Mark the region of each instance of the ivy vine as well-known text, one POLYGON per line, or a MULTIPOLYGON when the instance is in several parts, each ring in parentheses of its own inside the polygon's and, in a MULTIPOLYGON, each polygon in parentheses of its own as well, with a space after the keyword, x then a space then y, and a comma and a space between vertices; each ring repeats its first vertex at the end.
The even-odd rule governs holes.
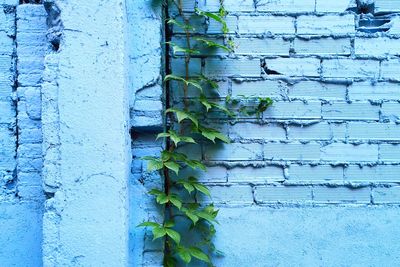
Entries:
POLYGON ((209 188, 193 175, 186 176, 181 174, 181 170, 188 168, 194 170, 207 171, 207 167, 204 162, 192 158, 179 149, 186 144, 199 145, 206 142, 213 144, 219 142, 230 143, 229 138, 218 129, 211 127, 207 119, 209 114, 213 112, 223 113, 227 117, 233 119, 239 114, 260 116, 272 103, 271 98, 256 98, 256 104, 251 98, 245 97, 236 100, 228 95, 223 102, 214 97, 218 94, 218 82, 202 75, 195 76, 191 74, 190 63, 192 58, 202 56, 200 49, 195 48, 200 45, 212 49, 221 49, 228 53, 234 52, 234 44, 228 35, 229 30, 225 18, 227 13, 221 0, 219 12, 215 13, 204 11, 196 7, 191 14, 183 11, 182 0, 166 0, 165 4, 167 8, 172 5, 178 10, 178 16, 174 18, 167 18, 167 25, 179 28, 183 30, 185 41, 183 46, 170 41, 166 42, 167 48, 172 50, 172 56, 183 55, 184 59, 184 75, 180 76, 173 73, 167 73, 164 80, 169 91, 183 90, 183 96, 181 105, 172 105, 166 108, 167 124, 166 130, 158 135, 156 139, 165 138, 165 148, 162 152, 160 157, 143 157, 147 162, 148 171, 160 171, 164 180, 164 188, 153 188, 148 193, 154 196, 156 203, 165 209, 164 221, 149 221, 141 223, 139 227, 147 227, 151 229, 153 236, 153 240, 164 238, 164 266, 169 267, 177 266, 183 263, 187 265, 192 264, 197 260, 213 266, 212 259, 214 255, 223 255, 214 247, 213 240, 216 233, 215 225, 217 221, 218 210, 211 204, 204 204, 203 199, 212 197, 209 188), (221 32, 226 44, 221 44, 197 34, 195 26, 190 23, 192 15, 204 17, 208 20, 213 20, 221 25, 221 32), (172 83, 181 85, 172 88, 172 83), (214 94, 213 98, 207 97, 214 94))

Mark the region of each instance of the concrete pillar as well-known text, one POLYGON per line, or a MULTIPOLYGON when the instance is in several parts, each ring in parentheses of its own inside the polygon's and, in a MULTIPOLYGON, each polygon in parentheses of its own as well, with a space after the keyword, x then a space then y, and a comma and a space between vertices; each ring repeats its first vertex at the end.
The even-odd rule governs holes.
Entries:
POLYGON ((123 0, 106 0, 92 1, 70 0, 57 0, 52 3, 47 0, 47 8, 50 12, 49 22, 54 26, 50 32, 55 36, 62 33, 60 48, 54 46, 55 51, 47 56, 42 93, 43 103, 44 169, 44 186, 47 196, 43 226, 44 230, 43 253, 44 266, 128 266, 128 182, 131 158, 128 116, 129 104, 126 78, 125 39, 125 5, 123 0))

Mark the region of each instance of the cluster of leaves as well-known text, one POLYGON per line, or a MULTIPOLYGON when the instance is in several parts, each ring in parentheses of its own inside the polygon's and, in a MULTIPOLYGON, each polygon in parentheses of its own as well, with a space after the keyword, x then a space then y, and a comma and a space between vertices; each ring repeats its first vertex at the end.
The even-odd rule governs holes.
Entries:
MULTIPOLYGON (((179 12, 180 19, 169 18, 167 23, 180 28, 185 32, 186 41, 185 47, 172 42, 166 42, 175 54, 185 55, 185 73, 184 77, 171 74, 166 75, 164 80, 168 85, 172 81, 176 84, 180 84, 179 88, 168 88, 172 91, 183 87, 183 108, 169 107, 165 112, 170 121, 179 126, 177 131, 174 127, 169 127, 162 133, 158 134, 157 139, 164 138, 166 142, 166 147, 159 157, 145 157, 149 171, 160 171, 164 177, 164 188, 154 188, 148 193, 154 196, 157 204, 162 205, 165 209, 165 222, 150 221, 144 222, 138 226, 151 228, 154 241, 161 238, 165 239, 165 251, 164 266, 170 267, 179 265, 179 261, 189 265, 194 258, 213 267, 211 259, 213 254, 222 254, 214 247, 213 240, 218 212, 212 204, 208 205, 202 204, 199 198, 211 198, 210 190, 193 175, 181 175, 183 169, 206 171, 206 166, 200 161, 191 158, 179 150, 182 145, 191 144, 195 145, 201 142, 220 142, 229 143, 230 139, 218 130, 207 125, 204 119, 211 112, 221 112, 232 118, 236 116, 234 110, 244 114, 262 114, 272 102, 269 98, 258 98, 255 110, 241 104, 239 100, 228 98, 224 101, 212 100, 208 98, 206 90, 218 91, 218 83, 204 76, 191 76, 189 65, 192 56, 202 54, 198 49, 194 49, 190 42, 194 41, 209 48, 223 49, 228 52, 232 51, 234 45, 227 40, 227 45, 220 44, 208 39, 194 36, 196 29, 191 25, 187 14, 183 13, 181 0, 171 0, 167 3, 175 5, 179 12), (188 90, 195 90, 198 96, 194 99, 199 105, 192 105, 188 98, 188 90)), ((226 12, 221 1, 221 7, 219 13, 211 13, 195 8, 195 14, 217 22, 221 24, 221 31, 225 37, 229 30, 225 21, 226 12)))

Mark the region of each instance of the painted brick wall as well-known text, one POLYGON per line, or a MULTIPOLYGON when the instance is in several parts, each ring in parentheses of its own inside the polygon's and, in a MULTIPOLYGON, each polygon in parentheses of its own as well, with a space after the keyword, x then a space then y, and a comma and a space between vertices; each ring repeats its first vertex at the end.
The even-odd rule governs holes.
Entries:
POLYGON ((0 123, 0 223, 1 227, 0 246, 0 257, 2 266, 41 266, 42 258, 41 252, 43 196, 41 173, 42 164, 41 129, 41 106, 40 85, 42 74, 44 54, 46 50, 46 13, 42 5, 18 5, 18 1, 0 1, 0 123))
MULTIPOLYGON (((260 119, 242 117, 230 122, 224 130, 234 143, 215 147, 204 144, 201 150, 190 150, 193 156, 206 162, 210 167, 208 172, 199 177, 211 187, 214 202, 222 209, 217 242, 226 253, 225 257, 217 260, 217 266, 332 266, 358 264, 372 266, 384 264, 391 266, 399 260, 395 253, 396 248, 385 245, 384 236, 398 235, 398 230, 393 230, 399 217, 400 189, 398 172, 400 161, 399 119, 400 115, 399 36, 399 10, 394 1, 377 1, 373 4, 366 4, 362 1, 282 0, 272 1, 254 0, 224 1, 228 11, 227 22, 230 29, 229 37, 237 44, 233 53, 205 51, 191 62, 192 73, 210 75, 219 81, 222 95, 268 96, 274 98, 274 105, 264 113, 260 119), (385 216, 388 220, 382 226, 380 216, 385 216)), ((193 14, 192 20, 198 34, 221 41, 219 25, 193 14)), ((196 6, 209 11, 218 11, 219 0, 184 1, 188 15, 196 6)), ((182 74, 183 57, 170 53, 172 73, 182 74)), ((172 41, 181 44, 184 37, 181 29, 172 27, 172 41)), ((180 105, 182 95, 173 93, 172 104, 180 105)), ((217 113, 213 120, 227 124, 217 113)), ((171 92, 178 91, 177 85, 172 83, 171 92)), ((177 16, 173 8, 169 16, 177 16)))

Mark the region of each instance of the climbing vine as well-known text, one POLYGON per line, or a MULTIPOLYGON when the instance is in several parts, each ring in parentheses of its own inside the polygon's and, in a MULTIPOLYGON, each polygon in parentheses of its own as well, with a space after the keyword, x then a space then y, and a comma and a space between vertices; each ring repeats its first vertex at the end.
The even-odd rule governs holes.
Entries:
POLYGON ((257 103, 250 105, 250 98, 236 99, 228 96, 224 101, 215 97, 218 93, 218 83, 210 78, 203 75, 195 75, 191 73, 190 63, 192 59, 202 57, 201 47, 211 49, 219 49, 229 53, 233 52, 234 44, 228 37, 229 30, 225 18, 227 13, 221 0, 219 12, 213 13, 196 8, 192 14, 183 12, 182 0, 166 0, 165 4, 167 8, 173 6, 178 12, 177 17, 167 19, 167 25, 182 29, 184 37, 184 46, 170 41, 166 42, 167 48, 171 48, 172 56, 183 55, 184 59, 184 75, 178 75, 174 73, 167 73, 164 79, 170 94, 178 94, 177 90, 183 90, 179 94, 183 96, 181 102, 175 105, 168 100, 165 113, 167 120, 166 130, 158 135, 157 139, 165 138, 165 148, 162 152, 160 157, 143 157, 147 161, 148 171, 160 171, 164 180, 164 188, 153 188, 148 193, 154 196, 156 203, 165 209, 164 221, 149 221, 141 223, 139 227, 149 227, 153 235, 153 240, 164 238, 164 266, 169 267, 176 266, 180 263, 191 264, 196 259, 212 266, 212 255, 223 254, 214 247, 213 240, 215 235, 218 211, 213 204, 205 204, 204 198, 212 198, 209 188, 193 175, 182 175, 182 169, 189 169, 207 172, 207 167, 204 162, 192 158, 180 148, 188 144, 199 146, 203 143, 208 142, 212 144, 219 142, 230 143, 229 138, 218 129, 210 125, 208 115, 214 112, 218 112, 229 118, 234 119, 238 113, 246 115, 255 115, 259 117, 272 103, 271 98, 257 98, 257 103), (191 24, 191 16, 200 16, 209 21, 213 20, 221 25, 221 33, 224 37, 224 45, 197 34, 195 26, 191 24))

